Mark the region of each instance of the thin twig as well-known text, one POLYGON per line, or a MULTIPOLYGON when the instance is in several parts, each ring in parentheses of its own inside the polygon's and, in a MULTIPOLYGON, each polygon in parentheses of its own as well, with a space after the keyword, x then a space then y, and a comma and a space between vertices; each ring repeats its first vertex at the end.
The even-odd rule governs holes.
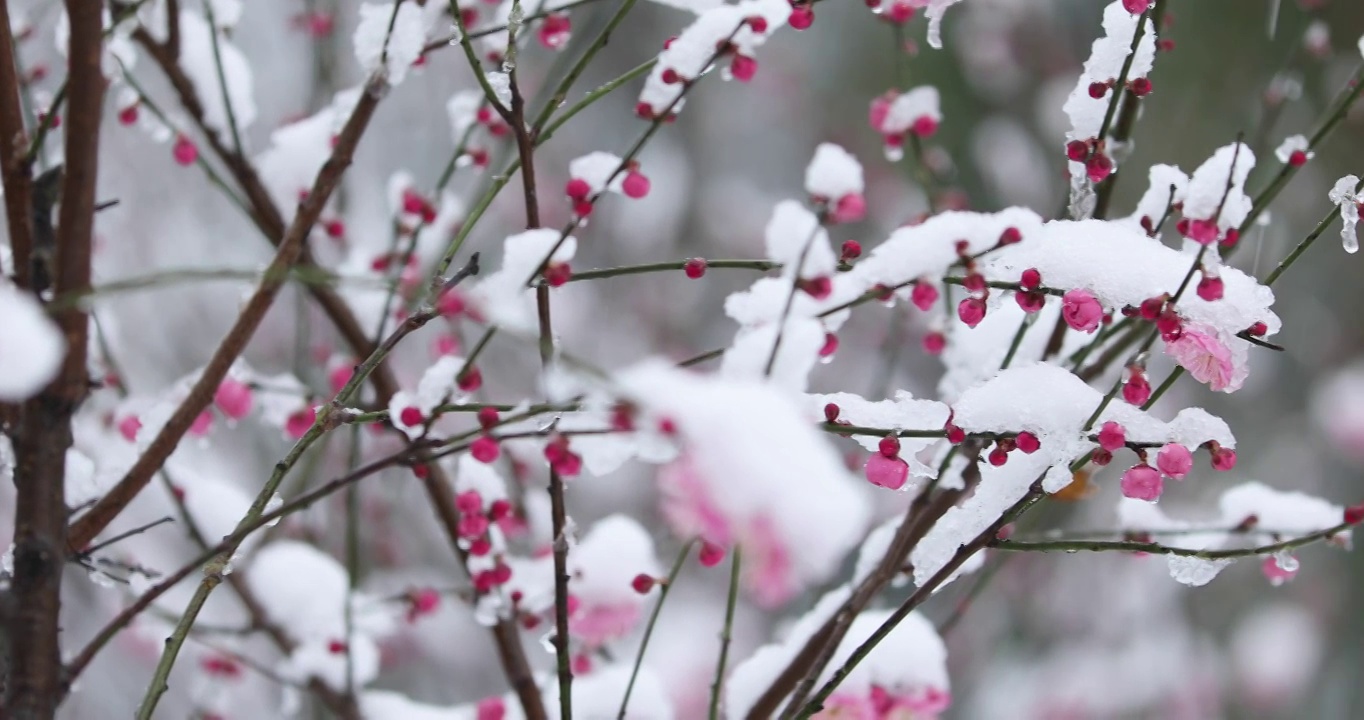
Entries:
POLYGON ((740 578, 741 556, 741 545, 736 544, 732 550, 731 568, 724 624, 720 636, 720 652, 712 685, 708 716, 709 720, 718 720, 720 703, 732 632, 740 578))
POLYGON ((686 561, 697 539, 693 538, 684 543, 665 581, 660 584, 660 593, 644 629, 643 634, 617 716, 617 720, 625 720, 631 694, 645 655, 653 631, 663 606, 686 561))

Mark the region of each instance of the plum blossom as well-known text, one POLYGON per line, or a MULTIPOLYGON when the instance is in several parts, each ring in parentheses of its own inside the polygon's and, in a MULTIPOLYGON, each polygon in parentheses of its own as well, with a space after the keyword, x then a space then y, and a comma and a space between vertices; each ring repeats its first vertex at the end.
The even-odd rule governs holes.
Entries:
POLYGON ((1097 330, 1103 318, 1103 308, 1092 294, 1085 290, 1076 289, 1067 292, 1063 297, 1063 304, 1062 315, 1068 325, 1073 328, 1082 332, 1091 333, 1097 330))
POLYGON ((1186 324, 1181 335, 1177 339, 1166 343, 1165 352, 1200 382, 1208 385, 1212 390, 1230 393, 1240 389, 1248 374, 1248 354, 1246 343, 1235 338, 1228 338, 1222 333, 1208 326, 1200 324, 1186 324))
POLYGON ((940 107, 940 95, 935 86, 920 86, 902 93, 891 90, 871 101, 869 120, 871 127, 883 136, 887 148, 899 148, 909 133, 921 138, 934 135, 943 118, 940 107))

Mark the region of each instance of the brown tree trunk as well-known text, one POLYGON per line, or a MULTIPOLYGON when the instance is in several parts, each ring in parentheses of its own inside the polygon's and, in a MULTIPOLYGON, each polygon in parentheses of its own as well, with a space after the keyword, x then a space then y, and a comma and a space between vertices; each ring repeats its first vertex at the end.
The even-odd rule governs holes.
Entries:
MULTIPOLYGON (((54 315, 67 343, 67 353, 56 379, 37 396, 24 403, 12 428, 16 456, 14 566, 10 597, 8 681, 2 717, 18 720, 46 720, 54 717, 61 692, 60 611, 62 570, 66 559, 66 527, 68 512, 64 497, 65 455, 72 442, 71 419, 88 391, 89 381, 86 363, 88 319, 83 311, 72 307, 54 315)), ((71 28, 68 68, 69 103, 66 115, 65 154, 68 163, 61 181, 61 203, 55 231, 45 193, 25 192, 31 199, 26 218, 13 217, 21 209, 7 204, 9 228, 27 234, 23 255, 16 251, 15 266, 24 267, 41 257, 57 295, 82 291, 89 287, 99 134, 105 85, 101 64, 103 3, 95 0, 65 0, 71 28)), ((27 167, 25 133, 12 125, 11 97, 0 100, 0 128, 7 146, 3 154, 5 177, 31 178, 31 169, 27 167)), ((5 51, 0 75, 14 75, 13 54, 5 51)), ((8 35, 7 7, 0 28, 8 35)), ((13 50, 8 36, 1 43, 13 50)), ((2 94, 9 97, 14 90, 8 87, 2 94)), ((39 295, 49 288, 33 287, 39 295)))

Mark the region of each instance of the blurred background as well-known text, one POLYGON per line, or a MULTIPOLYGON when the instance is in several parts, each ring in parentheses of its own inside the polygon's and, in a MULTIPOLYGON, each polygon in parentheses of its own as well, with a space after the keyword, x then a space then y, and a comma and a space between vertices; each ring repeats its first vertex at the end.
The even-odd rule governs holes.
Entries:
MULTIPOLYGON (((889 89, 931 84, 941 91, 944 120, 926 150, 940 203, 987 211, 1020 204, 1053 218, 1065 204, 1064 102, 1099 30, 1104 3, 1091 0, 966 0, 946 12, 943 51, 928 48, 922 17, 897 30, 854 0, 820 3, 810 31, 781 30, 761 51, 752 83, 705 81, 640 157, 654 190, 641 202, 604 202, 581 233, 575 270, 683 258, 761 257, 763 228, 776 201, 802 197, 803 169, 819 142, 836 141, 860 157, 868 178, 868 219, 837 230, 869 249, 929 207, 910 160, 890 162, 866 119, 870 100, 889 89)), ((1297 554, 1302 567, 1292 582, 1272 587, 1255 561, 1241 561, 1204 588, 1187 589, 1171 580, 1161 559, 1108 555, 991 556, 982 572, 952 584, 925 611, 948 629, 954 701, 947 718, 1046 720, 1169 718, 1364 718, 1364 558, 1318 545, 1297 554)), ((1157 60, 1129 159, 1121 167, 1113 215, 1129 213, 1153 163, 1171 163, 1189 171, 1241 132, 1257 153, 1252 193, 1279 167, 1272 152, 1287 135, 1309 134, 1359 63, 1364 4, 1350 0, 1171 0, 1162 38, 1175 41, 1157 60)), ((1161 406, 1201 405, 1228 420, 1238 437, 1240 462, 1234 473, 1196 472, 1167 493, 1161 507, 1180 518, 1210 517, 1224 486, 1253 478, 1348 505, 1364 500, 1364 283, 1364 260, 1343 253, 1334 227, 1276 287, 1284 353, 1256 352, 1246 388, 1228 397, 1182 381, 1161 406)), ((242 215, 195 170, 174 164, 168 139, 119 125, 111 114, 102 144, 100 195, 121 201, 99 217, 96 278, 103 282, 170 268, 254 268, 268 261, 270 248, 242 215)), ((648 275, 569 285, 556 300, 556 327, 565 349, 610 369, 657 353, 680 359, 729 344, 735 326, 722 313, 723 298, 753 281, 748 271, 710 272, 702 283, 676 275, 648 275)), ((344 182, 335 213, 348 228, 342 242, 315 234, 319 257, 388 246, 392 236, 388 180, 402 170, 429 190, 454 148, 444 102, 472 81, 459 49, 438 48, 384 102, 344 182)), ((251 64, 258 117, 242 138, 257 153, 275 128, 325 107, 334 93, 361 81, 350 43, 359 3, 352 0, 248 0, 232 38, 251 64), (309 19, 332 17, 329 32, 309 19)), ((175 282, 102 299, 95 306, 127 388, 150 395, 202 365, 237 312, 248 284, 175 282)), ((379 685, 436 705, 468 702, 505 689, 469 610, 454 602, 389 640, 379 685)), ((389 595, 417 583, 448 587, 459 579, 415 481, 397 472, 362 485, 364 588, 389 595)), ((919 349, 923 318, 876 305, 852 316, 835 362, 816 368, 810 390, 933 396, 941 367, 919 349)), ((1364 105, 1358 105, 1271 207, 1272 223, 1248 237, 1234 264, 1262 276, 1331 209, 1325 195, 1340 175, 1364 173, 1364 105)), ((691 564, 670 601, 651 652, 668 671, 680 719, 699 717, 715 655, 726 577, 691 564)), ((547 226, 569 218, 561 193, 569 161, 594 149, 622 153, 644 125, 632 114, 641 81, 635 81, 568 123, 537 155, 547 226)), ((322 394, 336 342, 319 312, 292 288, 277 305, 246 356, 262 372, 292 372, 322 394)), ((154 624, 106 652, 65 707, 69 718, 119 717, 139 696, 159 645, 154 624)), ((189 443, 177 457, 253 492, 288 446, 276 427, 217 428, 209 444, 189 443)), ((606 478, 576 481, 569 510, 581 527, 612 512, 628 512, 656 528, 664 562, 679 545, 658 524, 652 467, 632 465, 606 478)), ((641 1, 570 95, 571 99, 651 57, 691 20, 687 12, 641 1)), ((1067 501, 1052 500, 1025 520, 1019 531, 1116 527, 1117 471, 1093 477, 1094 493, 1067 501)), ((604 1, 573 11, 573 37, 562 56, 533 44, 520 58, 521 79, 532 94, 554 81, 615 7, 604 1)), ((517 399, 535 394, 536 353, 524 344, 498 341, 483 356, 487 399, 517 399)), ((51 41, 57 3, 17 2, 37 29, 20 50, 25 66, 50 68, 30 89, 41 104, 63 75, 51 41)), ((124 598, 123 590, 93 587, 72 573, 67 636, 85 639, 124 598)), ((499 263, 501 240, 524 221, 518 192, 506 192, 471 236, 468 247, 499 263)), ((340 556, 339 499, 296 517, 280 529, 340 556)), ((740 659, 813 600, 803 597, 778 616, 742 605, 733 655, 740 659)), ((204 702, 193 663, 182 663, 163 717, 203 717, 204 702)), ((400 376, 412 382, 430 361, 429 344, 454 328, 423 331, 397 359, 400 376)), ((348 448, 337 442, 296 479, 317 485, 344 467, 348 448)), ((131 72, 172 113, 175 99, 155 65, 145 58, 131 72)), ((483 172, 464 166, 450 188, 467 205, 485 185, 483 172)), ((165 512, 165 502, 149 498, 124 520, 130 526, 165 512)), ((499 168, 510 147, 485 135, 479 141, 499 168)), ((881 496, 879 518, 899 513, 908 499, 881 496)), ((165 537, 134 540, 128 553, 153 553, 165 537)), ((530 637, 530 655, 544 668, 550 659, 530 637)))

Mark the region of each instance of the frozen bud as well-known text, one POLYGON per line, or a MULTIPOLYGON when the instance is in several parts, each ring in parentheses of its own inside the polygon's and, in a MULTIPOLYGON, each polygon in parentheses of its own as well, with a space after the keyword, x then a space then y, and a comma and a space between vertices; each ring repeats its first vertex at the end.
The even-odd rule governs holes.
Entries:
POLYGON ((707 261, 703 258, 691 258, 686 261, 683 268, 686 276, 691 279, 699 279, 705 274, 707 267, 707 261))
POLYGON ((1026 454, 1031 454, 1040 449, 1040 442, 1036 435, 1027 431, 1023 431, 1018 434, 1015 439, 1015 444, 1018 449, 1026 454))
POLYGON ((457 494, 455 501, 455 506, 462 514, 475 514, 481 511, 483 503, 482 498, 479 492, 475 490, 468 490, 457 494))
POLYGON ((649 593, 658 582, 656 578, 647 574, 640 573, 632 580, 631 585, 634 591, 642 595, 649 593))
POLYGON ((838 420, 841 410, 837 404, 833 403, 829 403, 824 406, 823 411, 826 422, 833 423, 838 420))
POLYGON ((1032 314, 1041 311, 1045 305, 1045 294, 1034 292, 1019 292, 1014 294, 1015 299, 1019 307, 1026 313, 1032 314))
POLYGON ((758 65, 757 61, 753 58, 742 54, 737 54, 731 59, 730 70, 733 77, 741 82, 750 82, 755 75, 758 65))
POLYGON ((1214 444, 1211 454, 1211 463, 1213 468, 1219 471, 1229 471, 1235 467, 1237 460, 1236 452, 1232 449, 1220 447, 1214 444))
POLYGON ((1123 385, 1122 392, 1124 400, 1132 405, 1142 407, 1150 398, 1152 391, 1149 381, 1139 369, 1134 368, 1127 382, 1123 385))
POLYGON ((704 567, 713 567, 718 564, 724 559, 726 552, 723 546, 707 541, 703 541, 697 557, 704 567))
POLYGON ((560 287, 568 282, 572 278, 572 273, 570 264, 565 262, 551 262, 545 268, 543 274, 546 283, 551 287, 560 287))
POLYGON ((1035 268, 1029 268, 1022 272, 1019 283, 1020 287, 1025 290, 1033 290, 1039 287, 1042 283, 1040 272, 1035 268))
POLYGON ((481 371, 476 367, 471 366, 460 375, 459 375, 456 382, 459 389, 465 392, 473 392, 482 386, 482 380, 481 371))
POLYGON ((1141 317, 1147 320, 1156 320, 1161 314, 1168 298, 1165 294, 1157 297, 1149 298, 1143 301, 1140 306, 1140 313, 1141 317))
POLYGON ((484 430, 489 429, 498 424, 500 420, 500 416, 497 409, 489 406, 480 408, 477 413, 477 419, 480 425, 484 430))
POLYGON ((1161 448, 1157 455, 1157 467, 1161 472, 1175 480, 1182 480, 1192 468, 1192 454, 1187 447, 1178 443, 1169 443, 1161 448))
POLYGON ((407 427, 417 427, 422 425, 424 421, 424 417, 421 409, 413 406, 409 406, 402 409, 399 414, 399 420, 401 424, 407 427))
POLYGON ((911 291, 911 301, 916 307, 922 311, 928 311, 932 308, 939 296, 939 293, 935 286, 928 282, 924 281, 918 281, 913 284, 911 291))
POLYGON ((172 153, 174 161, 181 166, 188 166, 194 164, 198 158, 198 154, 197 147, 191 139, 182 134, 177 136, 172 148, 172 153))
POLYGON ((1202 299, 1209 302, 1216 301, 1222 299, 1224 295, 1224 281, 1219 277, 1204 274, 1197 286, 1196 291, 1198 296, 1202 299))
POLYGON ((1112 172, 1114 168, 1112 160, 1106 155, 1102 153, 1096 152, 1086 161, 1086 172, 1090 181, 1097 184, 1105 180, 1112 172))
POLYGON ((316 420, 316 408, 309 407, 292 413, 286 420, 285 427, 286 435, 290 438, 296 440, 301 439, 312 427, 316 420))
POLYGON ((1104 423, 1097 435, 1097 441, 1101 448, 1110 452, 1118 450, 1125 446, 1126 442, 1125 429, 1118 423, 1110 421, 1104 423))
POLYGON ((223 414, 232 420, 240 420, 250 413, 253 403, 253 396, 251 388, 245 383, 226 377, 219 386, 214 395, 214 403, 223 414))
POLYGON ((984 300, 980 298, 973 297, 963 300, 958 307, 958 317, 969 327, 974 328, 984 319, 986 312, 986 304, 984 300))
POLYGON ((847 240, 842 243, 840 251, 840 262, 846 263, 859 257, 862 253, 862 248, 860 243, 854 240, 847 240))
POLYGON ((1074 140, 1066 144, 1066 154, 1068 159, 1075 162, 1083 162, 1087 159, 1090 149, 1089 143, 1081 140, 1074 140))
POLYGON ((818 277, 802 279, 798 281, 799 288, 817 300, 825 300, 832 292, 832 282, 830 278, 826 276, 818 276, 818 277))
POLYGON ((927 354, 936 356, 941 354, 945 348, 945 337, 942 332, 935 331, 931 331, 924 336, 921 342, 922 347, 927 354))
POLYGON ((825 337, 825 341, 818 353, 819 357, 824 358, 832 357, 836 353, 839 346, 839 342, 837 336, 831 333, 826 333, 825 337))
POLYGON ((568 197, 576 201, 585 200, 591 193, 591 188, 588 182, 579 178, 572 178, 566 185, 565 192, 568 197))
POLYGON ((908 466, 906 462, 898 457, 888 456, 883 453, 876 453, 869 456, 864 468, 865 477, 871 484, 893 490, 898 490, 904 485, 908 477, 908 466))
POLYGON ((1120 485, 1123 495, 1129 498, 1151 502, 1157 501, 1163 491, 1163 480, 1159 471, 1145 464, 1138 464, 1127 470, 1122 476, 1120 485))
POLYGON ((880 440, 878 444, 878 450, 880 454, 886 457, 898 457, 901 446, 899 439, 894 435, 887 435, 880 440))
POLYGON ((498 442, 492 437, 483 435, 473 441, 470 445, 470 453, 478 461, 486 464, 490 464, 498 459, 500 455, 500 448, 498 442))
POLYGON ((1094 332, 1102 321, 1104 314, 1102 307, 1094 296, 1086 290, 1075 289, 1067 292, 1063 297, 1062 315, 1065 321, 1071 328, 1088 333, 1094 332))
POLYGON ((1270 584, 1277 587, 1295 578, 1298 571, 1299 562, 1294 558, 1286 554, 1282 557, 1278 554, 1265 557, 1260 567, 1263 574, 1270 584))
POLYGON ((829 214, 829 221, 835 223, 846 223, 860 221, 866 214, 866 204, 864 196, 860 193, 849 193, 839 198, 829 214))
POLYGON ((650 182, 646 176, 636 170, 630 170, 626 175, 622 183, 622 190, 626 196, 635 199, 640 199, 648 195, 650 188, 650 182))

